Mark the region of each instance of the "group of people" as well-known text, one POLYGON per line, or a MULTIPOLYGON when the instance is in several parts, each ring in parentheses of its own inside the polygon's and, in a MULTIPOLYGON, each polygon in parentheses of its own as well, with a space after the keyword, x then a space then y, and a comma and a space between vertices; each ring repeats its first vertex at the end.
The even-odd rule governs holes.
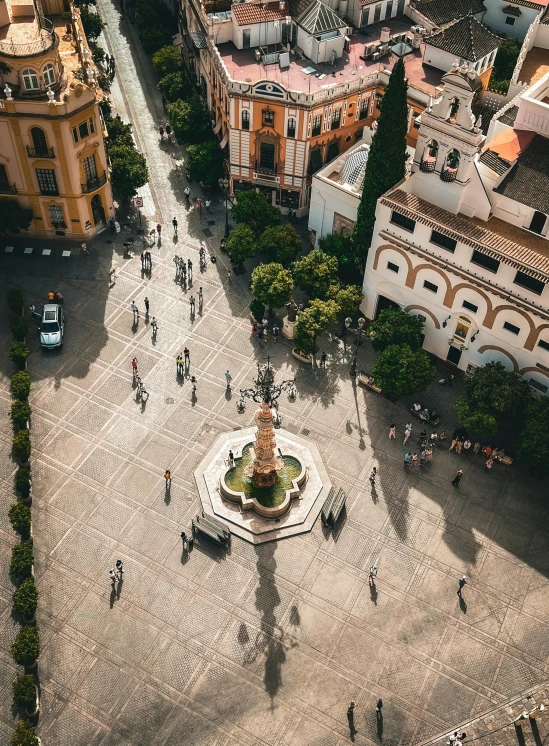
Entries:
POLYGON ((116 561, 116 566, 109 570, 109 576, 113 589, 117 581, 122 581, 122 576, 124 572, 123 567, 123 563, 120 559, 116 561))
POLYGON ((62 295, 59 291, 55 291, 51 290, 48 293, 48 302, 51 303, 56 303, 60 305, 64 305, 64 300, 62 295))
MULTIPOLYGON (((264 318, 261 323, 255 322, 252 325, 252 336, 258 339, 260 347, 263 347, 263 344, 269 340, 269 335, 268 320, 264 318)), ((280 331, 279 327, 275 324, 272 328, 272 337, 275 342, 277 342, 280 331)))
POLYGON ((172 129, 169 123, 165 127, 161 124, 158 129, 160 136, 162 142, 164 138, 164 134, 166 134, 168 141, 171 142, 171 139, 172 129))
POLYGON ((190 258, 185 262, 184 258, 177 255, 175 255, 173 259, 175 266, 176 273, 175 274, 175 282, 181 284, 183 288, 187 289, 187 279, 189 288, 192 284, 193 278, 193 266, 192 261, 190 258))
POLYGON ((434 410, 430 412, 427 407, 422 407, 421 403, 415 402, 411 410, 415 416, 417 416, 420 420, 437 424, 438 420, 440 419, 438 414, 434 410))
POLYGON ((152 268, 152 257, 150 251, 140 253, 141 262, 142 270, 146 271, 151 272, 152 268))
POLYGON ((103 66, 106 74, 113 78, 115 74, 116 69, 116 65, 114 55, 109 56, 108 54, 105 54, 103 66))
POLYGON ((137 397, 141 399, 142 401, 148 399, 149 394, 146 390, 143 382, 138 373, 138 360, 134 357, 131 362, 133 378, 132 384, 137 387, 136 388, 137 397))

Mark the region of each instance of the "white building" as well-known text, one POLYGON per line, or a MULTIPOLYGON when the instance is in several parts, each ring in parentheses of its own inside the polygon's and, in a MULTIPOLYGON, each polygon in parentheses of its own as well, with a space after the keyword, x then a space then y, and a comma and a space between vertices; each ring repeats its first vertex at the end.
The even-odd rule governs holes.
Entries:
POLYGON ((549 72, 516 101, 517 111, 512 126, 498 120, 496 136, 487 144, 470 108, 479 83, 476 71, 455 65, 443 79, 443 97, 421 116, 419 137, 412 168, 413 173, 378 201, 376 224, 365 273, 363 311, 367 318, 375 318, 382 309, 394 304, 425 319, 425 349, 461 369, 495 360, 523 375, 537 391, 548 392, 549 383, 549 72))

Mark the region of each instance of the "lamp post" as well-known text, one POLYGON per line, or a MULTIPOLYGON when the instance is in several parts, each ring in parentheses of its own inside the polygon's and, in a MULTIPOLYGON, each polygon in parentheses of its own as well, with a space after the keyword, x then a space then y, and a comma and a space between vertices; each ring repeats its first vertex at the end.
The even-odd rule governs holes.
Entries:
POLYGON ((355 351, 349 374, 351 377, 355 377, 357 373, 357 362, 358 350, 362 341, 363 328, 366 320, 362 317, 358 320, 358 328, 351 328, 352 319, 348 316, 345 320, 345 326, 347 331, 351 331, 357 335, 355 351))
POLYGON ((228 208, 228 196, 229 180, 226 178, 221 178, 217 181, 221 189, 224 189, 225 193, 225 239, 227 239, 229 235, 228 208))

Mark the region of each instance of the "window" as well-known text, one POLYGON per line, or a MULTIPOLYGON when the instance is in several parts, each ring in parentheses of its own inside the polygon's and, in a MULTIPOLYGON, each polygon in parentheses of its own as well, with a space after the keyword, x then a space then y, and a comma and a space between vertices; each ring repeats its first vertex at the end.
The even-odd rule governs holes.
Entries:
POLYGON ((249 111, 243 109, 242 114, 242 129, 247 130, 249 130, 249 126, 250 118, 249 111))
POLYGON ((457 245, 457 241, 435 230, 433 230, 431 234, 430 242, 452 253, 454 253, 457 245))
POLYGON ((545 350, 549 351, 549 342, 547 342, 543 340, 539 340, 538 342, 538 346, 545 350))
POLYGON ((359 118, 361 120, 367 118, 368 114, 368 107, 369 99, 364 97, 361 101, 360 105, 360 109, 359 118))
POLYGON ((399 266, 391 262, 388 262, 387 265, 387 269, 395 273, 398 273, 399 271, 399 266))
POLYGON ((500 263, 499 260, 495 259, 484 254, 474 249, 471 259, 471 263, 478 265, 491 272, 495 273, 498 271, 500 263))
POLYGON ((428 290, 434 293, 438 293, 438 286, 433 283, 429 281, 425 280, 423 284, 423 287, 428 290))
POLYGON ((274 171, 275 159, 275 145, 270 143, 261 143, 260 148, 260 168, 275 172, 274 171))
POLYGON ((40 190, 42 195, 52 195, 57 196, 59 192, 54 169, 36 169, 36 173, 40 190))
POLYGON ((97 173, 95 156, 92 154, 84 159, 83 164, 86 182, 88 185, 94 182, 97 178, 97 173))
POLYGON ((478 310, 478 306, 469 302, 469 301, 464 300, 462 304, 462 307, 472 312, 472 313, 476 313, 478 310))
POLYGON ((24 86, 26 90, 38 90, 40 86, 39 85, 39 81, 37 73, 31 69, 27 69, 22 72, 24 86))
POLYGON ((274 126, 274 111, 270 109, 264 109, 262 112, 262 117, 263 125, 269 126, 272 127, 274 126))
POLYGON ((87 137, 95 132, 94 120, 92 118, 72 128, 74 142, 77 142, 87 137))
POLYGON ((245 49, 249 49, 251 44, 251 29, 247 28, 248 29, 243 29, 243 48, 245 49))
POLYGON ((360 23, 361 28, 362 27, 367 26, 369 23, 369 17, 370 11, 369 7, 366 7, 362 9, 362 15, 360 23))
POLYGON ((52 64, 47 64, 43 70, 43 76, 44 82, 46 86, 52 86, 55 82, 55 73, 54 68, 52 64))
POLYGON ((339 150, 340 148, 339 143, 337 140, 329 144, 327 152, 327 162, 331 161, 339 155, 339 150))
POLYGON ((58 205, 49 205, 48 210, 51 224, 55 227, 66 227, 64 219, 63 211, 62 206, 58 205))
POLYGON ((313 118, 312 129, 312 137, 317 136, 321 134, 322 116, 323 115, 318 115, 313 118))
POLYGON ((341 109, 336 109, 333 113, 331 125, 331 129, 334 130, 339 128, 341 119, 341 109))
POLYGON ((374 14, 373 23, 377 23, 380 19, 381 15, 382 4, 379 4, 375 6, 374 14))
POLYGON ((533 388, 545 394, 548 390, 548 386, 540 383, 536 381, 533 379, 529 379, 528 384, 533 388))
POLYGON ((529 290, 537 295, 541 295, 545 287, 544 283, 536 279, 529 276, 522 272, 518 271, 515 276, 514 283, 529 290))
POLYGON ((539 211, 535 211, 532 217, 528 230, 540 234, 542 234, 546 224, 547 220, 547 215, 539 211))
POLYGON ((316 148, 310 151, 309 174, 312 175, 322 167, 322 154, 320 148, 316 148))
POLYGON ((296 130, 296 119, 291 117, 288 119, 287 130, 287 137, 291 138, 295 138, 296 130))
POLYGON ((510 16, 507 16, 505 22, 506 26, 507 25, 513 26, 515 23, 515 18, 510 16))
POLYGON ((404 229, 410 232, 413 232, 415 228, 415 221, 395 211, 392 211, 391 218, 391 223, 395 224, 404 229))
POLYGON ((6 168, 4 164, 0 164, 0 187, 5 187, 9 185, 9 182, 6 168))
POLYGON ((518 335, 520 332, 520 328, 515 325, 510 323, 511 322, 505 322, 504 321, 503 328, 513 334, 518 335))
POLYGON ((37 127, 33 127, 30 132, 35 152, 35 157, 48 157, 48 150, 46 137, 44 132, 41 128, 37 127))

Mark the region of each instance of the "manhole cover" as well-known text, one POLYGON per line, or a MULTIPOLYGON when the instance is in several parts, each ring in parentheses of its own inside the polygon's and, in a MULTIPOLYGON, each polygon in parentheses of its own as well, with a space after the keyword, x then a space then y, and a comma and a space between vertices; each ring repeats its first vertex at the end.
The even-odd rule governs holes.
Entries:
POLYGON ((175 400, 173 397, 168 397, 165 399, 165 403, 168 404, 174 404, 175 400))
POLYGON ((212 237, 213 234, 212 233, 209 229, 205 228, 207 229, 203 229, 203 234, 207 237, 212 237))
POLYGON ((303 428, 301 432, 302 432, 303 435, 308 436, 310 434, 310 430, 305 428, 303 428))

